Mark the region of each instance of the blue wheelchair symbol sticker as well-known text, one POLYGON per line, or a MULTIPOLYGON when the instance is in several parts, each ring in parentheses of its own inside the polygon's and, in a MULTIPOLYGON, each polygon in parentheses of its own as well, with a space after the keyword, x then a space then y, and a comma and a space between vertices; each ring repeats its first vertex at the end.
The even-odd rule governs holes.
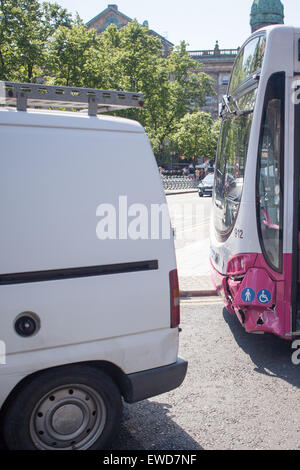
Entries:
POLYGON ((263 289, 259 291, 257 295, 257 299, 260 304, 266 304, 270 303, 272 299, 272 295, 270 291, 266 289, 263 289))
POLYGON ((245 288, 242 292, 241 296, 243 301, 246 303, 252 303, 255 298, 255 293, 253 289, 249 288, 245 288))

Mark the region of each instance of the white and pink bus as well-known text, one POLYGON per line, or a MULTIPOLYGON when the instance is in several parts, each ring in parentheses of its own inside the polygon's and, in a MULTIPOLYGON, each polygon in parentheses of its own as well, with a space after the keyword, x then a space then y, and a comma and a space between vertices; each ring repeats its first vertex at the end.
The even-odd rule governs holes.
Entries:
POLYGON ((220 113, 222 121, 216 162, 213 198, 213 213, 211 227, 211 251, 210 255, 214 282, 218 292, 224 296, 226 308, 238 317, 247 332, 256 333, 269 332, 289 340, 300 333, 300 266, 299 251, 300 213, 299 208, 300 186, 299 182, 300 172, 300 28, 284 26, 272 26, 258 30, 245 42, 236 59, 228 89, 228 94, 223 97, 220 113))

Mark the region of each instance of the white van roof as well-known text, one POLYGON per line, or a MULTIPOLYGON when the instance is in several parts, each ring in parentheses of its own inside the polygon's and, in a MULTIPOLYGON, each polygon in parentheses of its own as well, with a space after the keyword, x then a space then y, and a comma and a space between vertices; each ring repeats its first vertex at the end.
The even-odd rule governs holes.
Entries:
POLYGON ((0 108, 0 125, 36 126, 41 127, 68 128, 87 130, 112 131, 119 132, 145 133, 144 129, 138 122, 129 119, 106 115, 90 116, 89 115, 77 112, 66 112, 42 110, 27 110, 26 112, 18 111, 14 108, 0 108))

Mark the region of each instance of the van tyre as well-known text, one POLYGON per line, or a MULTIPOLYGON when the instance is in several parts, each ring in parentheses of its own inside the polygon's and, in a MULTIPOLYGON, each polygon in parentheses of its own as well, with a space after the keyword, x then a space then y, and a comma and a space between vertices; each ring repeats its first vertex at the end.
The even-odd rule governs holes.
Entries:
POLYGON ((88 449, 95 450, 104 449, 113 439, 119 430, 122 417, 122 400, 118 388, 109 376, 96 368, 89 366, 78 365, 62 367, 43 372, 33 377, 11 400, 4 414, 2 422, 4 439, 9 449, 14 450, 48 450, 63 449, 68 450, 79 449, 84 450, 88 449))

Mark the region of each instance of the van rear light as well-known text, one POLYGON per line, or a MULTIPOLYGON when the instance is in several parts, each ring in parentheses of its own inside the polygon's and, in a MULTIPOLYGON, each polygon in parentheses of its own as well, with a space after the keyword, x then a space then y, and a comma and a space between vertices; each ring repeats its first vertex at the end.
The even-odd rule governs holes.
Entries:
POLYGON ((180 322, 180 298, 179 289, 178 274, 177 269, 170 271, 169 275, 170 285, 170 290, 171 312, 171 328, 175 328, 179 326, 180 322))

